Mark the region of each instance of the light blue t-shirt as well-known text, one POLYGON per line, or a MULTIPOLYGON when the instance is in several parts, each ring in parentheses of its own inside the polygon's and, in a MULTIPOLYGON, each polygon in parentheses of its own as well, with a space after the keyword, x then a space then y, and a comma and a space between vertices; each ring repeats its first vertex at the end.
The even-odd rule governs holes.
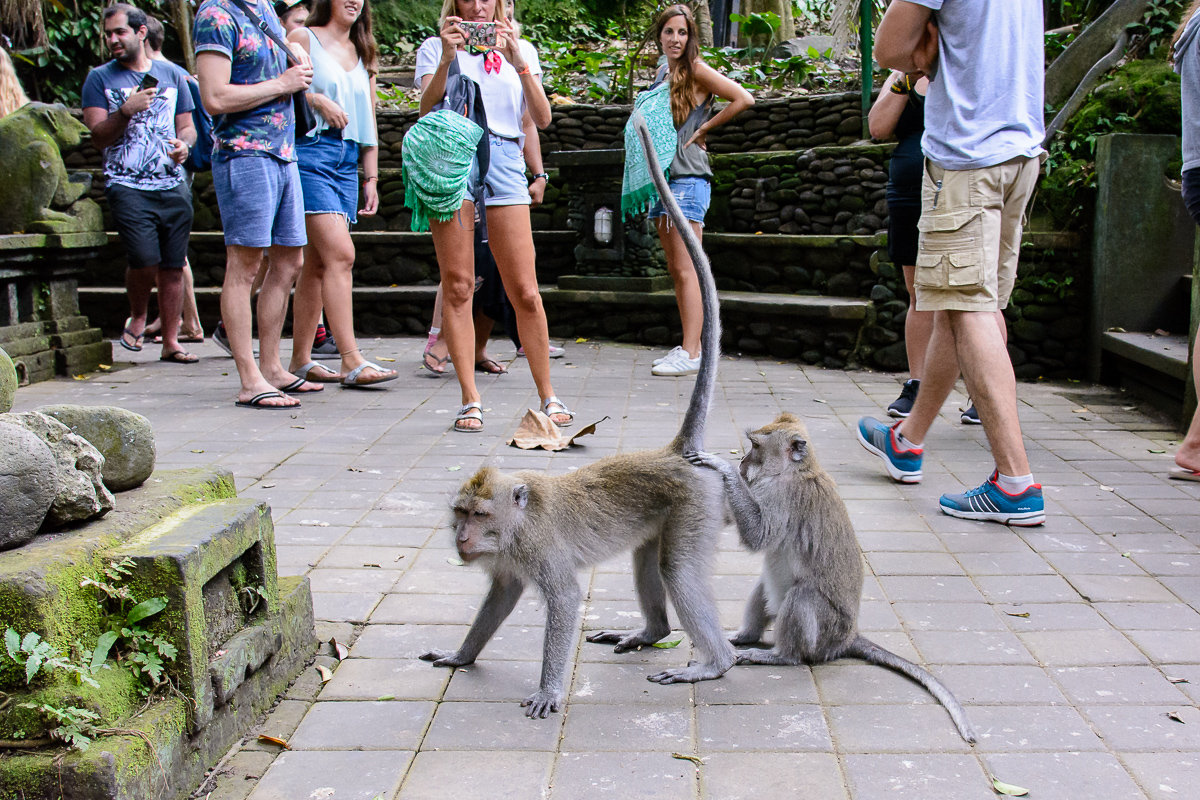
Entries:
POLYGON ((1041 0, 904 0, 932 9, 939 28, 940 57, 927 94, 922 148, 927 158, 944 169, 960 170, 990 167, 1020 156, 1031 157, 1041 153, 1044 136, 1044 95, 1043 12, 1041 0))
MULTIPOLYGON (((376 146, 377 142, 374 114, 374 100, 371 93, 370 77, 361 59, 352 70, 346 71, 333 55, 326 51, 316 34, 308 28, 304 28, 309 37, 310 45, 309 51, 314 72, 310 91, 327 97, 339 105, 347 115, 348 121, 342 133, 344 139, 353 141, 363 146, 376 146)), ((316 114, 317 126, 309 135, 316 135, 330 127, 320 114, 316 114)))
POLYGON ((1200 167, 1200 116, 1196 113, 1200 106, 1200 13, 1195 13, 1188 21, 1174 47, 1174 69, 1181 76, 1183 172, 1200 167))

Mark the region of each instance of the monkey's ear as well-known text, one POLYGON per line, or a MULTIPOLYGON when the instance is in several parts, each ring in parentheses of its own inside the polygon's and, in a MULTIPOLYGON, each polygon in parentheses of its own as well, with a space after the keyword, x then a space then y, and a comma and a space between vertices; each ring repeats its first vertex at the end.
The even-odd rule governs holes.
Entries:
POLYGON ((512 494, 514 505, 519 508, 523 509, 527 506, 529 497, 529 489, 527 484, 519 484, 513 488, 512 494))
POLYGON ((792 461, 799 462, 805 459, 807 452, 807 442, 801 436, 793 436, 790 441, 790 456, 792 461))

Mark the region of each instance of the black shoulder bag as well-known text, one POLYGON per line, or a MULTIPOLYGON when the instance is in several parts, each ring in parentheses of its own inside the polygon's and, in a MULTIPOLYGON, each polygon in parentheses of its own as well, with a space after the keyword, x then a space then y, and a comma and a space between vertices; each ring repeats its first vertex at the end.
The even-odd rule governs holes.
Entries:
MULTIPOLYGON (((305 136, 317 126, 318 122, 315 113, 307 100, 307 90, 301 90, 292 94, 296 131, 298 135, 305 136)), ((269 28, 266 22, 257 15, 244 0, 229 0, 235 5, 273 42, 282 49, 289 64, 293 66, 301 63, 285 41, 269 28)))

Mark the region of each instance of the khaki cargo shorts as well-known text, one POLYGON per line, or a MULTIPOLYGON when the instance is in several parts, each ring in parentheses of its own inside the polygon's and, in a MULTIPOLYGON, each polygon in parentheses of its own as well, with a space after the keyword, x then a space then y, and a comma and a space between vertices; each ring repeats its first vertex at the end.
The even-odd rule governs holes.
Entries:
POLYGON ((1006 308, 1015 283, 1025 210, 1038 178, 1040 160, 1036 157, 1019 157, 992 167, 967 170, 945 170, 926 159, 922 184, 922 213, 918 225, 920 233, 915 279, 916 309, 920 311, 958 310, 963 311, 994 311, 1006 308))

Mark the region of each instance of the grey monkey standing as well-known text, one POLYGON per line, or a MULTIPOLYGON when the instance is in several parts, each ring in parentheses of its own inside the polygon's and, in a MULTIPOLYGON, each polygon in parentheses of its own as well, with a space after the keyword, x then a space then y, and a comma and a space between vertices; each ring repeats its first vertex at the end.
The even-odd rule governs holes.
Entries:
POLYGON ((922 685, 946 708, 963 739, 973 744, 977 737, 962 708, 949 690, 925 669, 873 643, 858 633, 857 624, 863 578, 862 557, 849 515, 832 478, 819 465, 811 449, 806 428, 798 418, 785 412, 770 424, 748 434, 751 446, 738 468, 710 453, 686 452, 685 459, 721 473, 741 540, 749 549, 765 553, 763 571, 746 606, 742 627, 730 641, 739 647, 760 642, 767 623, 774 617, 775 643, 773 649, 738 650, 737 664, 797 665, 821 663, 850 656, 897 671, 922 685))
POLYGON ((456 549, 466 563, 481 558, 491 576, 490 589, 458 651, 431 650, 420 657, 442 667, 471 664, 515 606, 527 583, 535 584, 547 604, 540 688, 521 703, 529 717, 543 718, 560 708, 564 697, 566 665, 582 598, 575 571, 633 549, 634 576, 645 627, 636 631, 603 631, 588 637, 589 642, 615 643, 617 653, 656 643, 670 632, 665 598, 668 591, 684 628, 705 658, 702 662, 653 674, 647 679, 662 684, 717 679, 734 664, 734 651, 722 633, 710 584, 711 562, 723 515, 724 497, 719 476, 692 468, 682 453, 702 449, 704 427, 715 386, 720 336, 716 289, 709 263, 666 183, 643 118, 635 113, 633 123, 659 193, 674 224, 678 227, 698 275, 704 309, 701 364, 687 412, 673 441, 662 449, 610 456, 568 474, 551 476, 529 470, 508 475, 484 467, 462 486, 453 502, 456 549))

